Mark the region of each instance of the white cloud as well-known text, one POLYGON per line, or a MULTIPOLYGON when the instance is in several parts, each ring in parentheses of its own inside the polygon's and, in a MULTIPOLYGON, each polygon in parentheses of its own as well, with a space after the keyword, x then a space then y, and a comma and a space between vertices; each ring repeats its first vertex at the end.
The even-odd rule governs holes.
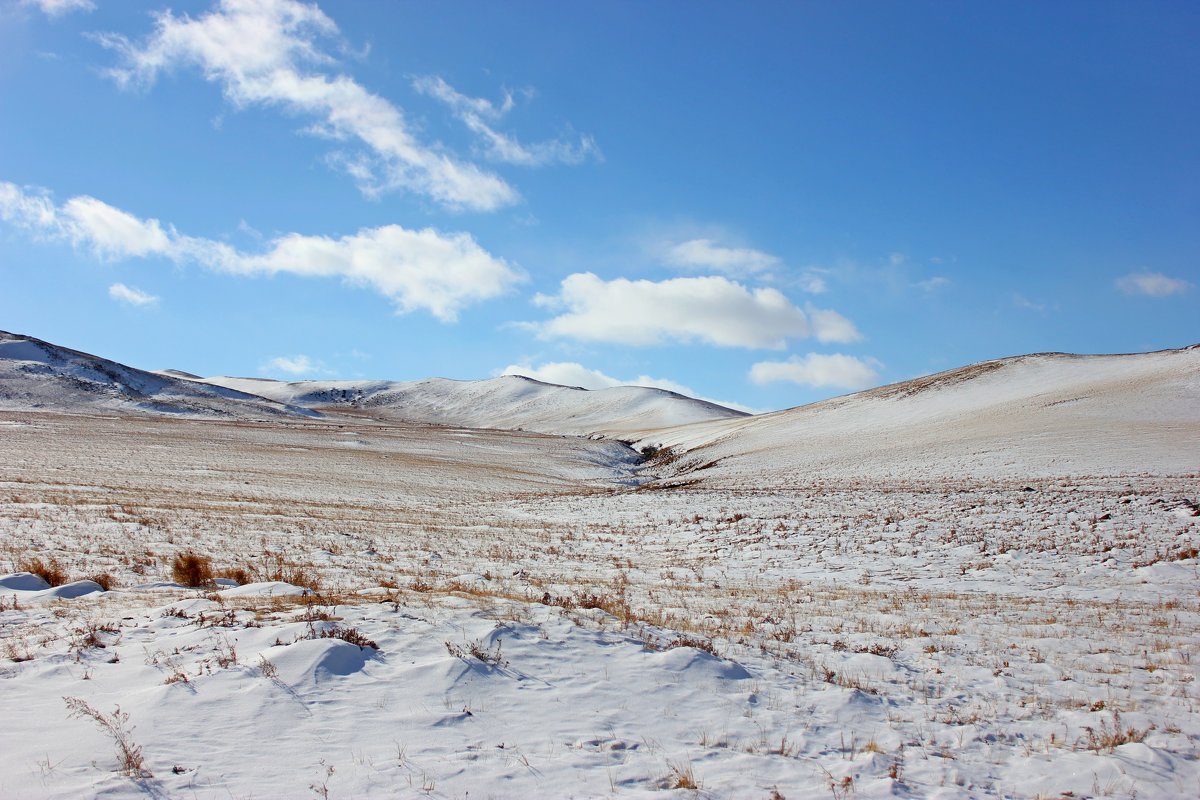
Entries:
POLYGON ((134 287, 129 287, 122 283, 116 283, 109 287, 108 294, 113 299, 126 304, 139 307, 147 307, 156 305, 160 298, 142 291, 134 287))
POLYGON ((851 389, 861 389, 877 384, 879 377, 878 369, 883 366, 873 358, 860 359, 849 355, 810 353, 802 357, 794 356, 784 361, 767 361, 754 364, 750 371, 750 379, 757 384, 785 381, 816 387, 829 387, 851 389))
POLYGON ((414 89, 443 103, 481 140, 485 155, 493 160, 524 166, 539 166, 554 163, 578 164, 590 157, 599 158, 601 154, 590 136, 582 136, 577 144, 561 140, 554 140, 526 145, 521 144, 516 138, 500 132, 490 123, 499 121, 514 105, 512 93, 506 93, 503 103, 499 106, 486 99, 469 97, 458 92, 442 78, 437 76, 424 76, 413 79, 414 89))
POLYGON ((721 346, 783 349, 787 340, 816 334, 821 341, 845 341, 859 336, 853 325, 835 312, 811 310, 813 321, 780 292, 772 288, 749 289, 740 284, 718 276, 679 278, 662 281, 618 279, 606 281, 591 273, 574 273, 563 280, 558 296, 537 295, 534 303, 547 308, 562 309, 566 312, 545 322, 525 324, 546 339, 560 337, 635 345, 654 345, 666 342, 701 342, 721 346))
POLYGON ((672 380, 641 375, 634 379, 624 380, 612 377, 598 370, 590 369, 576 362, 549 362, 536 367, 529 364, 508 365, 500 374, 505 375, 520 375, 548 383, 594 390, 623 386, 635 386, 662 389, 749 413, 757 413, 752 409, 741 404, 702 397, 692 388, 672 380))
POLYGON ((1138 294, 1155 297, 1163 297, 1178 293, 1183 293, 1194 286, 1190 282, 1180 279, 1172 278, 1157 272, 1144 271, 1137 273, 1130 273, 1116 280, 1116 285, 1127 294, 1138 294))
POLYGON ((97 8, 92 0, 22 0, 22 5, 37 8, 50 17, 58 17, 76 11, 90 12, 97 8))
POLYGON ((78 196, 68 200, 60 210, 61 221, 73 242, 90 247, 99 257, 111 259, 169 254, 173 248, 172 239, 179 239, 178 234, 164 230, 157 219, 143 220, 89 196, 78 196))
POLYGON ((318 362, 314 362, 309 356, 302 354, 291 356, 282 356, 273 358, 260 366, 260 371, 270 373, 283 373, 293 377, 302 375, 329 374, 328 370, 324 369, 318 362))
POLYGON ((781 263, 778 257, 762 251, 749 248, 738 248, 723 246, 707 238, 697 238, 669 246, 664 255, 666 261, 672 265, 689 269, 710 269, 732 275, 745 275, 761 272, 777 266, 781 263))
POLYGON ((158 256, 179 263, 193 263, 212 270, 243 275, 291 274, 309 277, 338 277, 352 285, 370 288, 394 302, 401 313, 424 309, 443 321, 455 321, 462 307, 501 295, 523 278, 520 272, 481 248, 468 233, 442 233, 430 228, 411 230, 395 224, 359 230, 356 234, 335 238, 288 233, 268 242, 263 253, 245 253, 216 240, 186 236, 154 219, 145 220, 90 197, 76 197, 57 208, 44 192, 28 192, 10 183, 0 182, 0 218, 28 229, 41 236, 68 241, 105 259, 158 256))
POLYGON ((817 309, 808 304, 805 309, 809 315, 814 335, 821 343, 845 343, 858 341, 863 338, 852 322, 837 312, 829 309, 817 309))
POLYGON ((373 193, 399 188, 427 196, 446 207, 491 210, 517 202, 518 193, 501 178, 419 141, 406 122, 402 110, 345 75, 331 72, 336 60, 321 48, 325 41, 339 42, 338 26, 316 6, 291 0, 221 0, 215 10, 196 18, 174 15, 168 10, 156 15, 155 31, 140 44, 113 33, 99 39, 119 54, 123 65, 108 72, 122 85, 152 83, 160 72, 182 65, 196 65, 208 80, 220 84, 227 98, 237 106, 267 105, 316 118, 308 131, 341 142, 355 142, 363 148, 356 153, 341 153, 335 158, 359 183, 364 192, 373 193))

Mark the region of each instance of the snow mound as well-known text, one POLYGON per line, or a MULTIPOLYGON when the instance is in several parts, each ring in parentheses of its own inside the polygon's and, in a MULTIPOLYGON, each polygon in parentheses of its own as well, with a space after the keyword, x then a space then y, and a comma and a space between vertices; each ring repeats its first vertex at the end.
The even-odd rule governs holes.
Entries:
POLYGON ((19 572, 0 576, 0 588, 21 591, 39 591, 51 588, 50 584, 41 577, 28 572, 19 572))
POLYGON ((217 592, 221 597, 228 598, 287 596, 304 596, 314 593, 309 589, 280 581, 272 581, 246 584, 217 592))
POLYGON ((0 577, 0 588, 15 595, 23 602, 34 602, 59 599, 73 599, 96 593, 101 593, 105 591, 98 583, 90 580, 80 580, 52 587, 40 577, 27 572, 20 572, 0 577))
POLYGON ((269 648, 260 655, 276 666, 279 678, 295 689, 317 686, 334 678, 346 677, 360 672, 376 652, 335 638, 323 639, 301 640, 288 645, 269 648))
POLYGON ((655 667, 671 672, 686 673, 689 678, 708 678, 726 680, 742 680, 750 678, 751 674, 742 666, 734 662, 719 658, 705 651, 692 647, 675 647, 652 654, 648 658, 655 667))

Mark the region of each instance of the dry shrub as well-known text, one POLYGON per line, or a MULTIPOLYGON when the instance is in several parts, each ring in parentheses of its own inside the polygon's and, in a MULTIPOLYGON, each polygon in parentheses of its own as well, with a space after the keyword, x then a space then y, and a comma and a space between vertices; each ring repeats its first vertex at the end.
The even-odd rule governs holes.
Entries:
POLYGON ((257 579, 263 581, 279 581, 309 589, 315 592, 320 590, 321 586, 320 579, 315 575, 305 571, 303 567, 284 558, 283 554, 275 553, 263 553, 261 566, 254 570, 257 579))
POLYGON ((666 644, 663 649, 670 649, 684 647, 688 647, 700 650, 714 656, 718 655, 716 650, 712 642, 708 640, 681 634, 674 639, 666 644))
POLYGON ((112 738, 118 753, 121 772, 126 776, 137 779, 153 777, 145 765, 141 746, 134 742, 131 735, 132 728, 128 726, 129 715, 118 707, 110 714, 105 714, 99 711, 80 698, 72 697, 63 697, 68 709, 68 716, 72 718, 90 719, 112 738))
POLYGON ((210 558, 198 554, 192 551, 188 551, 176 555, 172 564, 172 574, 175 582, 188 587, 206 587, 212 585, 214 578, 210 558))
POLYGON ((362 648, 379 649, 378 644, 361 633, 357 628, 334 625, 328 628, 318 630, 310 621, 308 633, 302 638, 313 639, 338 639, 362 648))
POLYGON ((245 568, 240 567, 221 571, 221 576, 235 581, 239 586, 248 584, 253 582, 251 575, 245 568))
POLYGON ((99 573, 89 577, 89 579, 101 586, 104 591, 110 591, 117 586, 116 580, 110 573, 99 573))
POLYGON ((58 586, 69 582, 69 578, 66 572, 55 559, 51 558, 46 562, 39 558, 34 558, 21 561, 17 565, 17 571, 29 572, 42 578, 51 586, 58 586))

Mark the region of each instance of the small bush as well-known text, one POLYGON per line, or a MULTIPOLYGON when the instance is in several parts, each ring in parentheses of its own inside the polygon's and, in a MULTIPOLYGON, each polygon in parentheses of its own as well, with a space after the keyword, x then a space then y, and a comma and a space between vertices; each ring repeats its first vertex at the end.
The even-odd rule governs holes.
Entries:
POLYGON ((104 591, 111 591, 117 584, 116 580, 110 573, 99 573, 89 577, 89 579, 101 586, 104 591))
POLYGON ((172 574, 175 582, 188 587, 206 587, 212 585, 214 577, 211 564, 211 559, 191 551, 187 551, 176 555, 172 564, 172 574))
POLYGON ((221 576, 235 581, 239 586, 248 584, 253 582, 251 575, 245 568, 236 568, 223 571, 221 576))
POLYGON ((18 562, 17 570, 31 573, 40 577, 52 586, 58 586, 69 582, 69 576, 53 557, 46 562, 39 558, 34 558, 18 562))

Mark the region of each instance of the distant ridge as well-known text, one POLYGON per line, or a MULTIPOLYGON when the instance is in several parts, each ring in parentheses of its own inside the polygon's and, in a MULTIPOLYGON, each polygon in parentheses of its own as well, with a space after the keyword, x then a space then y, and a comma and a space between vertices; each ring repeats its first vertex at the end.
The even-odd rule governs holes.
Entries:
POLYGON ((599 436, 628 440, 643 438, 653 430, 711 420, 737 419, 748 415, 743 412, 657 388, 624 386, 593 390, 551 384, 521 376, 506 376, 482 380, 466 381, 436 378, 407 382, 373 381, 309 381, 283 382, 264 379, 217 377, 204 379, 207 383, 256 394, 282 402, 329 412, 347 408, 391 420, 466 427, 520 430, 562 435, 599 436))
POLYGON ((183 379, 173 374, 147 372, 82 352, 59 346, 31 337, 0 331, 0 409, 15 410, 39 409, 82 412, 130 412, 246 419, 320 416, 316 412, 228 389, 183 379))
POLYGON ((609 437, 628 441, 641 438, 656 430, 708 420, 741 418, 745 413, 664 390, 641 387, 617 387, 595 391, 554 385, 516 375, 469 382, 438 378, 409 382, 373 381, 308 381, 288 382, 259 378, 202 378, 177 369, 148 372, 20 334, 0 332, 0 409, 128 412, 252 419, 346 413, 389 421, 535 432, 560 435, 609 437))

